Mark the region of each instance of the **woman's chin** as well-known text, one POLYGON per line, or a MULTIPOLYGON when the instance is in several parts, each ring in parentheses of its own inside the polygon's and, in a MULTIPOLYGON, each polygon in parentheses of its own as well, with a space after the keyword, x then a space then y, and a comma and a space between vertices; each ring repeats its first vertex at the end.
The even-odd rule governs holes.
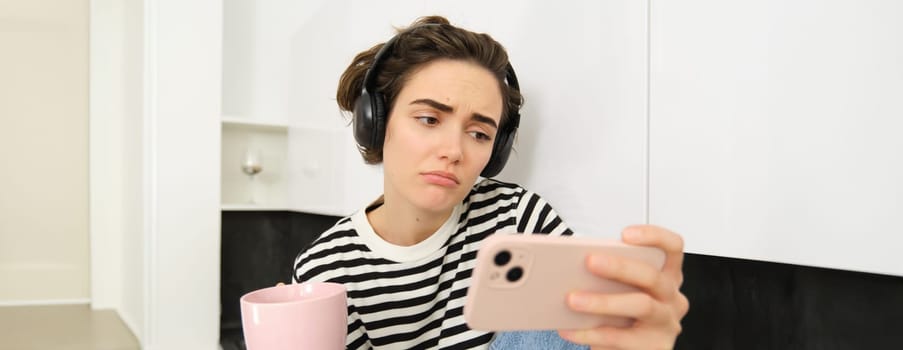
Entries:
POLYGON ((436 193, 433 191, 425 191, 420 197, 417 202, 417 206, 426 211, 437 213, 446 213, 463 200, 463 195, 457 195, 456 193, 448 192, 436 193))

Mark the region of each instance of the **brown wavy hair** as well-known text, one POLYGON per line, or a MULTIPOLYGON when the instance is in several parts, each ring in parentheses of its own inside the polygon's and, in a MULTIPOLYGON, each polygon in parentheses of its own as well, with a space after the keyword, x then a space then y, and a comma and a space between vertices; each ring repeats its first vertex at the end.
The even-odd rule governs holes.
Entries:
MULTIPOLYGON (((523 97, 517 90, 508 87, 505 81, 507 72, 508 56, 503 46, 487 34, 474 32, 451 25, 446 18, 439 16, 420 17, 406 28, 397 29, 396 40, 390 56, 383 58, 376 79, 376 90, 385 95, 387 111, 390 114, 394 106, 397 95, 413 73, 426 64, 438 59, 452 59, 473 62, 489 70, 497 79, 504 100, 501 124, 505 125, 509 110, 518 111, 523 102, 523 97)), ((375 56, 386 43, 380 43, 356 55, 341 77, 336 96, 340 109, 347 112, 352 112, 357 98, 361 95, 365 74, 372 64, 375 56)), ((367 164, 377 164, 382 162, 382 147, 371 149, 359 146, 359 151, 367 164)))

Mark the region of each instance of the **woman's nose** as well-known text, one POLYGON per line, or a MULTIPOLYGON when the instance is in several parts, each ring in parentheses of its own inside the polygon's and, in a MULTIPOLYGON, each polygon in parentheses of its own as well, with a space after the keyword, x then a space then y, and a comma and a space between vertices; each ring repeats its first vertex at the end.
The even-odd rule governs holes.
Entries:
POLYGON ((462 141, 462 136, 458 133, 444 133, 445 135, 441 137, 439 150, 440 154, 439 153, 440 158, 446 159, 453 163, 459 162, 463 158, 462 141))

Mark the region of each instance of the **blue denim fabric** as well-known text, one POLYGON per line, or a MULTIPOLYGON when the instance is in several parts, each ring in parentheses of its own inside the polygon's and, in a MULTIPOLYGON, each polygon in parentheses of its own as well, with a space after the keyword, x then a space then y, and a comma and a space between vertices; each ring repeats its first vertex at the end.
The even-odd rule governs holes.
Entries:
POLYGON ((490 345, 490 350, 518 350, 522 349, 553 350, 588 350, 588 346, 574 344, 560 337, 556 331, 520 331, 516 332, 498 332, 490 345))

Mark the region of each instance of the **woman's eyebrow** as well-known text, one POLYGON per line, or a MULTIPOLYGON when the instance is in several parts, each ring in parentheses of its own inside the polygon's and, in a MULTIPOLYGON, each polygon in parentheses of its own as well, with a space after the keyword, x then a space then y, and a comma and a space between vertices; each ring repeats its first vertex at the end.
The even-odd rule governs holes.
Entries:
MULTIPOLYGON (((448 113, 455 111, 453 107, 439 102, 431 99, 416 99, 409 104, 411 105, 420 104, 427 105, 440 111, 448 113)), ((474 113, 471 118, 471 120, 487 124, 492 127, 497 129, 498 125, 494 119, 478 113, 474 113)))
POLYGON ((496 129, 498 129, 497 122, 496 124, 495 120, 489 117, 479 114, 475 113, 471 118, 473 120, 487 124, 492 127, 496 129))
POLYGON ((450 106, 431 99, 418 99, 411 102, 410 105, 418 104, 422 104, 427 105, 436 109, 443 112, 453 112, 454 108, 450 106))

